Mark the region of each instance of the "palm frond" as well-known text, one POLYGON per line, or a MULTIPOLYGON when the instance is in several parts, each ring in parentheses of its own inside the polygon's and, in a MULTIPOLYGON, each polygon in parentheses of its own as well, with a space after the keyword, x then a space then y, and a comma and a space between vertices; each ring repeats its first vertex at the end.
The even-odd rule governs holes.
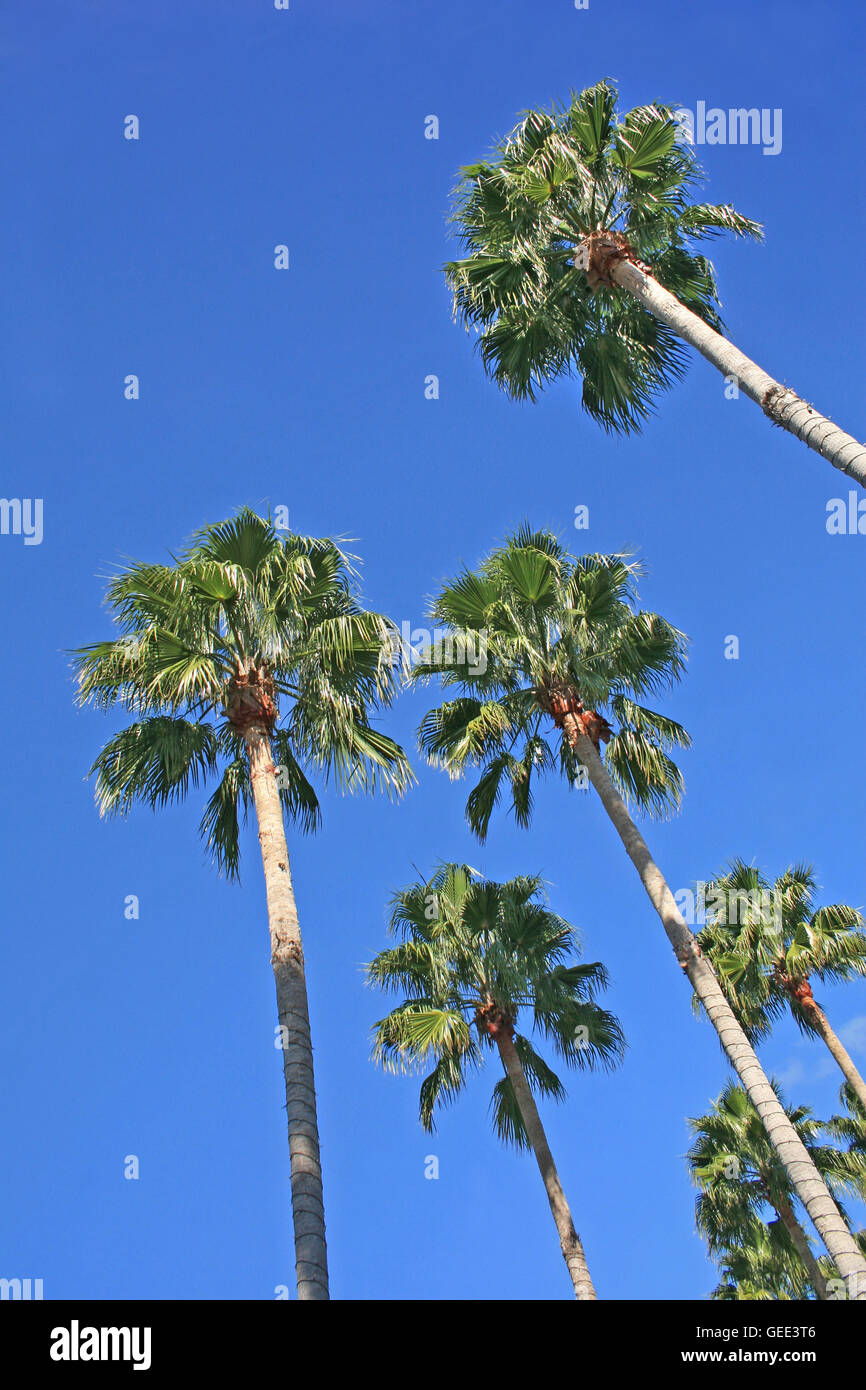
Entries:
POLYGON ((89 773, 96 776, 96 800, 101 815, 128 813, 134 803, 141 802, 155 809, 182 799, 190 786, 196 787, 215 771, 217 764, 217 738, 213 726, 176 717, 154 716, 130 725, 113 736, 100 752, 89 773))

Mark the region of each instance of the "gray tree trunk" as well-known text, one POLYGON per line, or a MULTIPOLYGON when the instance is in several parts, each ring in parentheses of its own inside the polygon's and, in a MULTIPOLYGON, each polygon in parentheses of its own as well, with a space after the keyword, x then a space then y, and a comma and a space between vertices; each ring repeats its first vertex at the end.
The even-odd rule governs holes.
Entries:
POLYGON ((291 1188, 298 1296, 302 1300, 328 1300, 329 1294, 322 1183, 311 1038, 301 934, 292 885, 282 806, 277 785, 269 736, 266 728, 253 726, 244 731, 265 877, 271 948, 283 1052, 291 1173, 291 1188))
POLYGON ((576 1299, 580 1301, 596 1301, 597 1297, 589 1272, 581 1241, 575 1229, 570 1211, 547 1140, 543 1125, 512 1038, 504 1033, 495 1035, 499 1051, 511 1083, 521 1116, 543 1180, 551 1211, 559 1236, 562 1253, 572 1280, 576 1299))
POLYGON ((816 1003, 812 1002, 810 1006, 803 1006, 813 1021, 815 1027, 863 1106, 866 1108, 866 1083, 846 1049, 832 1027, 825 1013, 816 1003))
MULTIPOLYGON (((814 410, 812 406, 768 374, 730 342, 706 324, 649 274, 627 259, 619 259, 611 264, 610 277, 613 282, 640 301, 647 310, 703 355, 726 377, 733 377, 747 396, 757 403, 772 421, 790 432, 862 486, 866 488, 866 446, 814 410)), ((575 265, 582 264, 576 256, 575 265)))
POLYGON ((678 910, 671 891, 611 779, 592 740, 585 735, 573 713, 563 717, 563 729, 598 794, 658 914, 675 953, 715 1030, 793 1184, 793 1188, 809 1215, 846 1284, 849 1298, 866 1301, 866 1262, 812 1160, 781 1105, 720 986, 712 968, 678 910))

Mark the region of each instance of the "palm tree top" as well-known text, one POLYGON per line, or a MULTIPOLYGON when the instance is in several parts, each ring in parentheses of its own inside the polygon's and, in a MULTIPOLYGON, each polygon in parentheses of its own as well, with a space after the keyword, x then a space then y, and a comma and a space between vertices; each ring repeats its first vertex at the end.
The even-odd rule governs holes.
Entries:
POLYGON ((625 796, 652 813, 662 813, 678 804, 683 781, 667 750, 688 745, 688 736, 678 723, 644 706, 643 699, 675 685, 685 669, 686 636, 656 614, 637 608, 637 581, 642 569, 631 557, 621 554, 572 556, 553 533, 522 525, 474 570, 465 568, 443 587, 430 608, 433 621, 444 625, 448 637, 435 641, 412 671, 415 681, 439 677, 445 687, 459 686, 463 695, 428 713, 420 729, 421 745, 428 758, 458 777, 469 765, 483 768, 482 779, 471 795, 467 810, 472 827, 482 840, 503 788, 508 788, 518 824, 530 823, 533 775, 559 768, 572 784, 578 783, 580 769, 568 740, 549 735, 561 731, 563 714, 574 712, 597 746, 604 741, 607 766, 625 796))
POLYGON ((353 563, 333 540, 278 533, 269 520, 244 507, 232 519, 202 528, 168 565, 131 561, 108 581, 107 604, 121 635, 73 651, 79 704, 108 709, 118 706, 138 718, 108 742, 92 767, 100 813, 126 813, 137 800, 155 807, 185 796, 190 787, 222 774, 202 820, 202 833, 219 866, 233 876, 238 864, 238 807, 247 808, 249 784, 244 748, 244 731, 255 724, 268 733, 282 777, 280 791, 285 811, 305 830, 315 829, 321 815, 317 795, 304 770, 311 769, 345 790, 403 791, 413 778, 403 750, 370 723, 374 712, 390 703, 400 683, 400 638, 389 619, 362 606, 355 592, 353 563))
MULTIPOLYGON (((387 1070, 412 1072, 434 1066, 421 1088, 420 1118, 426 1129, 433 1130, 435 1107, 454 1100, 501 1033, 513 1039, 531 1088, 559 1100, 565 1095, 561 1081, 528 1040, 533 1031, 550 1044, 567 1067, 612 1069, 622 1059, 624 1040, 619 1020, 596 1004, 596 995, 608 986, 608 974, 601 963, 578 963, 576 930, 548 906, 541 878, 521 875, 502 883, 487 880, 466 864, 442 863, 431 876, 395 893, 388 930, 400 943, 379 953, 366 969, 369 983, 404 996, 402 1003, 374 1026, 374 1056, 387 1070)), ((507 1077, 494 1090, 492 1108, 495 1127, 501 1138, 522 1146, 526 1133, 507 1077)))
POLYGON ((616 85, 606 79, 570 97, 568 103, 528 112, 486 160, 464 167, 456 189, 453 215, 466 256, 445 266, 457 318, 480 331, 479 345, 485 369, 511 396, 534 399, 539 389, 564 374, 583 378, 582 406, 607 429, 627 433, 640 428, 658 392, 673 385, 685 373, 686 353, 675 336, 606 280, 610 260, 626 256, 645 266, 660 283, 715 330, 723 329, 712 262, 695 251, 693 243, 725 233, 760 238, 761 227, 729 206, 694 202, 693 191, 705 177, 688 143, 681 137, 672 107, 661 104, 642 105, 619 116, 616 85), (588 268, 578 268, 574 258, 581 247, 587 254, 588 268))
POLYGON ((843 902, 817 907, 819 888, 812 865, 794 862, 772 883, 759 867, 736 857, 704 887, 708 921, 697 937, 702 950, 708 955, 749 1036, 756 1039, 768 1033, 773 1023, 789 1009, 801 1030, 814 1033, 815 1025, 808 1002, 813 998, 809 978, 841 983, 866 974, 866 926, 860 910, 843 902))
POLYGON ((355 676, 359 655, 373 656, 362 672, 366 690, 380 700, 394 692, 394 670, 389 646, 378 643, 380 615, 365 614, 352 592, 353 566, 335 541, 287 533, 281 538, 269 520, 244 507, 230 520, 203 528, 169 565, 133 561, 108 581, 106 603, 125 637, 110 643, 94 643, 77 651, 80 699, 105 708, 117 703, 132 711, 216 708, 225 697, 227 684, 245 667, 266 666, 279 688, 294 694, 291 679, 303 658, 310 655, 309 635, 313 624, 320 644, 328 640, 328 654, 336 663, 349 658, 355 676))

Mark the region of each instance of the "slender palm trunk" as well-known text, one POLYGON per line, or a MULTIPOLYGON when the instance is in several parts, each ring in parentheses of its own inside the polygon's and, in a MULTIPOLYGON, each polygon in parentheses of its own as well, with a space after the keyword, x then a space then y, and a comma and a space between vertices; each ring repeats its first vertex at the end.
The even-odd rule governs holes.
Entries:
POLYGON ((814 1026, 861 1103, 866 1110, 866 1083, 846 1049, 832 1027, 826 1015, 819 1005, 813 1001, 802 1001, 802 1006, 813 1022, 814 1026))
POLYGON ((292 886, 282 807, 276 781, 269 735, 265 727, 253 725, 244 732, 266 884, 271 950, 283 1051, 291 1172, 291 1187, 298 1295, 300 1300, 327 1300, 329 1296, 324 1214, 312 1051, 302 944, 298 916, 292 886))
MULTIPOLYGON (((725 376, 734 378, 745 394, 759 405, 771 421, 789 431, 862 486, 866 487, 866 446, 814 410, 811 405, 771 376, 685 306, 646 271, 625 257, 610 262, 609 275, 611 280, 635 298, 652 314, 698 351, 725 376)), ((574 263, 583 267, 579 251, 574 263)))
POLYGON ((796 1216, 791 1203, 781 1200, 775 1204, 780 1219, 787 1230, 806 1270, 810 1282, 818 1300, 829 1300, 830 1296, 826 1280, 811 1249, 806 1233, 796 1216))
POLYGON ((680 913, 668 885, 604 767, 594 743, 583 732, 573 713, 563 717, 563 730, 593 784, 659 916, 675 954, 719 1036, 722 1046, 760 1117, 797 1194, 846 1283, 849 1298, 866 1301, 866 1262, 811 1158, 771 1086, 756 1055, 722 991, 713 970, 680 913))
POLYGON ((536 1105, 511 1036, 504 1031, 495 1035, 499 1052, 511 1083, 524 1125, 544 1183, 551 1211, 559 1236, 563 1256, 573 1283, 576 1299, 580 1301, 595 1301, 597 1297, 589 1272, 581 1241, 575 1229, 570 1211, 547 1140, 536 1105))

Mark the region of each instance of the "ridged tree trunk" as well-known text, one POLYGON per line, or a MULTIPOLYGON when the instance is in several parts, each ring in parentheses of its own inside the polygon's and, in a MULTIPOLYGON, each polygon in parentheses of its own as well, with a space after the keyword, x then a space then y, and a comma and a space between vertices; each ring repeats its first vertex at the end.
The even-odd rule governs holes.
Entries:
POLYGON ((502 1060, 511 1083, 520 1113, 543 1180, 551 1211, 558 1233, 563 1256, 572 1280, 576 1299, 580 1301, 596 1301, 597 1297, 589 1272, 581 1241, 575 1229, 570 1211, 535 1102, 512 1038, 506 1030, 496 1034, 496 1041, 502 1060))
POLYGON ((832 1027, 826 1015, 819 1005, 813 1001, 801 1001, 801 1005, 812 1021, 816 1030, 821 1037, 863 1106, 866 1110, 866 1083, 846 1049, 832 1027))
MULTIPOLYGON (((726 377, 734 377, 745 394, 759 405, 771 421, 789 431, 845 474, 866 488, 866 446, 813 409, 811 405, 768 374, 730 342, 706 324, 640 266, 616 253, 606 263, 607 278, 638 300, 648 311, 699 352, 726 377)), ((589 257, 586 247, 581 247, 575 257, 575 265, 586 270, 589 257)))
POLYGON ((283 815, 267 727, 253 725, 244 730, 266 885, 272 962, 275 980, 279 1021, 282 1033, 291 1176, 291 1189, 298 1296, 301 1300, 329 1300, 323 1197, 312 1051, 302 943, 291 878, 283 815))
POLYGON ((787 1230, 806 1270, 810 1282, 818 1300, 829 1300, 830 1296, 826 1280, 811 1249, 806 1233, 796 1216, 790 1203, 780 1200, 775 1204, 780 1219, 787 1230))
POLYGON ((790 1178, 793 1187, 845 1281, 849 1298, 866 1301, 866 1263, 815 1165, 779 1101, 720 986, 712 968, 679 911, 669 887, 606 770, 593 741, 584 732, 574 713, 567 713, 562 720, 563 730, 602 802, 658 914, 676 956, 718 1034, 723 1047, 790 1178))

